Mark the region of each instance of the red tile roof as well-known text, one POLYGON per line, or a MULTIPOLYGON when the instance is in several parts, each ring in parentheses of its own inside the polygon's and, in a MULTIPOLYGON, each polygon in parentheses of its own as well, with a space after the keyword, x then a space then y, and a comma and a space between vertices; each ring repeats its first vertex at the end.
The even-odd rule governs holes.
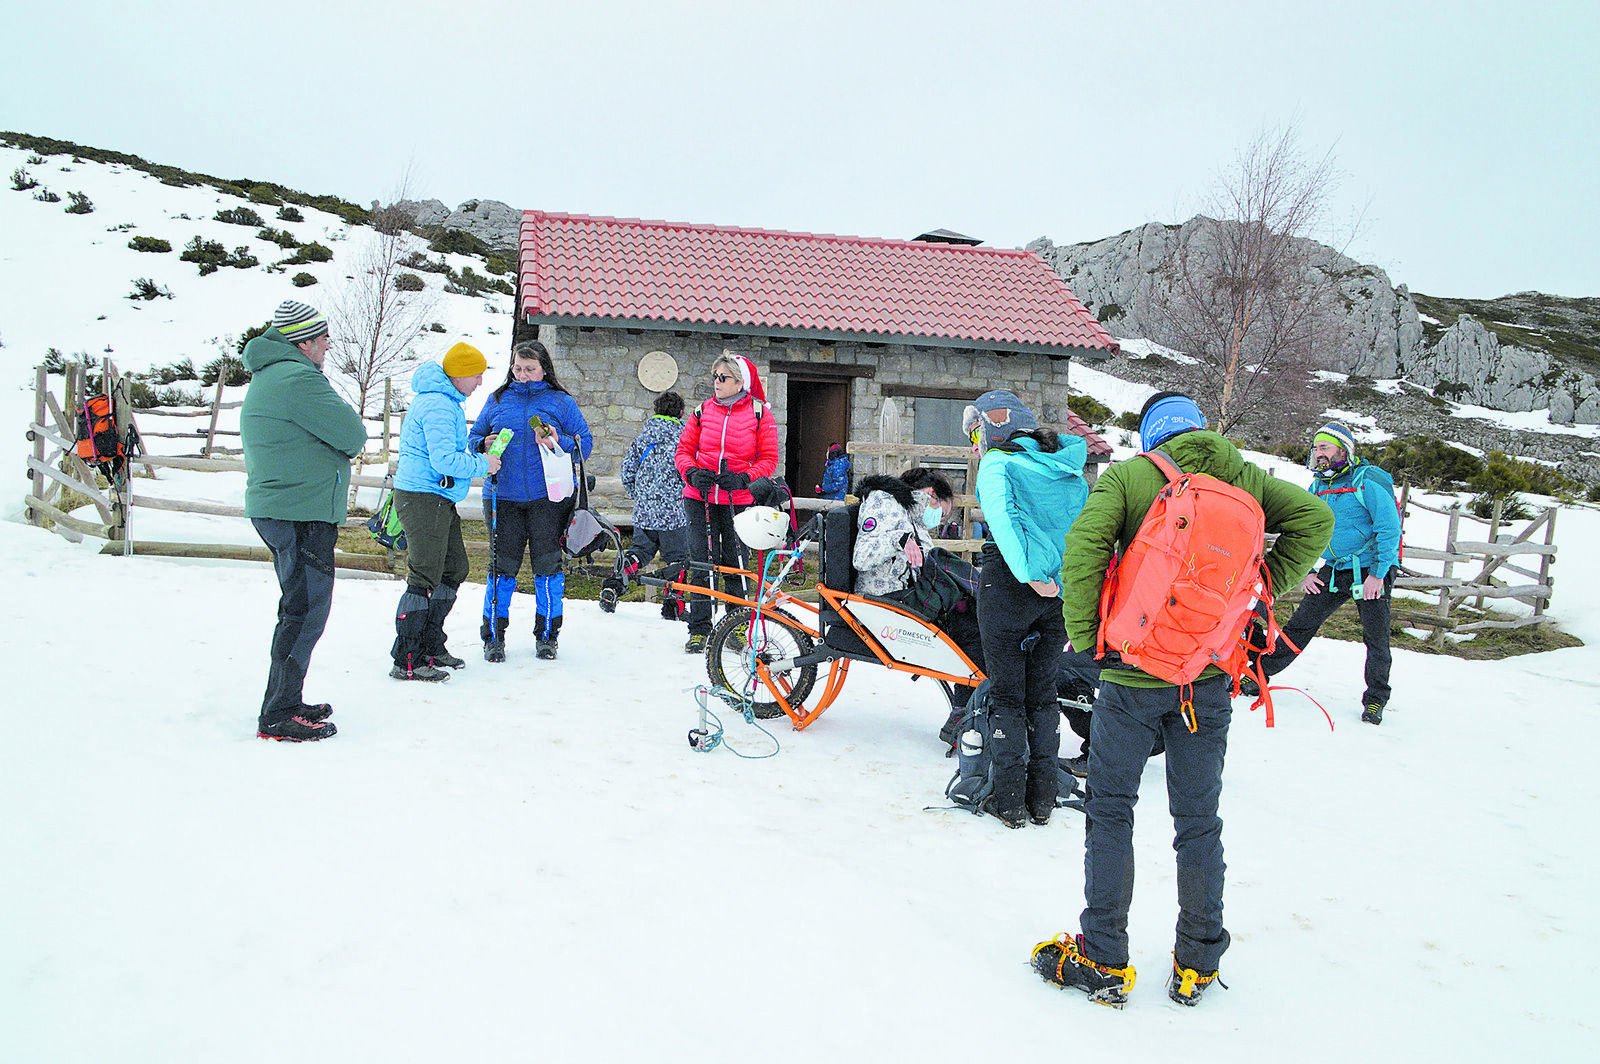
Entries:
POLYGON ((749 329, 782 335, 920 343, 1103 358, 1118 350, 1116 342, 1046 264, 1029 251, 525 211, 521 231, 522 311, 534 321, 577 324, 637 323, 632 327, 749 329))
POLYGON ((1088 456, 1091 461, 1109 461, 1112 455, 1112 448, 1105 439, 1093 431, 1087 423, 1075 413, 1069 410, 1066 414, 1066 429, 1084 439, 1088 446, 1088 456))

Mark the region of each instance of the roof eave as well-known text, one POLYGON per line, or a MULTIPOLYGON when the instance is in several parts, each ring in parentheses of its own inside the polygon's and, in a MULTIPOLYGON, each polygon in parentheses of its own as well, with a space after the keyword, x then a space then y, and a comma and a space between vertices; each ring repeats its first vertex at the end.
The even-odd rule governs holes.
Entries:
POLYGON ((813 330, 718 322, 695 322, 659 319, 582 316, 526 313, 525 318, 528 323, 670 332, 727 333, 772 337, 880 344, 898 343, 918 346, 985 350, 1003 354, 1042 354, 1052 358, 1105 362, 1119 350, 1114 341, 1112 348, 1059 344, 1033 344, 955 337, 825 330, 813 330))

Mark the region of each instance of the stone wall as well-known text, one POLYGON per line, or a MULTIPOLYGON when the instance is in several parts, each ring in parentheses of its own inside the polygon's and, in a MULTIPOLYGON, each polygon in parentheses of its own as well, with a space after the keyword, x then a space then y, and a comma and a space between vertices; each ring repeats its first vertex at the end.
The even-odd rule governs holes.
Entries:
MULTIPOLYGON (((778 429, 781 457, 787 441, 787 375, 770 371, 774 361, 874 367, 873 377, 851 377, 851 439, 876 442, 885 384, 981 391, 1003 387, 1021 394, 1045 424, 1065 424, 1070 361, 1036 354, 1000 354, 972 349, 770 338, 750 335, 541 325, 538 337, 550 350, 561 382, 576 396, 596 440, 588 471, 600 477, 616 476, 628 446, 652 412, 655 393, 639 383, 638 363, 650 351, 664 351, 675 359, 680 374, 674 386, 691 409, 710 396, 709 368, 725 351, 750 358, 760 372, 778 429)), ((909 399, 898 399, 902 443, 915 439, 915 410, 909 399)), ((626 510, 627 499, 606 499, 604 505, 626 510)))

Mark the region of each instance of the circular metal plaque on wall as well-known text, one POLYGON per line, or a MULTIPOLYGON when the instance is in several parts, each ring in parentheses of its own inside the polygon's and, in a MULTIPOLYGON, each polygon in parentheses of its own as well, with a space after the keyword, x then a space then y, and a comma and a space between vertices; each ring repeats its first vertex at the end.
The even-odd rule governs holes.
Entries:
POLYGON ((652 392, 663 392, 672 388, 678 380, 679 372, 675 359, 669 354, 663 351, 653 351, 644 355, 640 360, 637 373, 641 386, 652 392))

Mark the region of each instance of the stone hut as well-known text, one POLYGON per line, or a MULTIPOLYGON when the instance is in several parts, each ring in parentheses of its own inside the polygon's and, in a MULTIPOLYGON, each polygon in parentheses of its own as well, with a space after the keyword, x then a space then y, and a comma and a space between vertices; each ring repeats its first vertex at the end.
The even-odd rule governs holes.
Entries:
MULTIPOLYGON (((676 389, 691 408, 710 395, 709 367, 724 351, 748 356, 762 373, 769 403, 778 424, 783 474, 799 497, 813 494, 830 444, 844 441, 957 444, 962 407, 985 390, 1004 386, 1025 399, 1045 423, 1070 431, 1087 431, 1068 411, 1068 372, 1073 357, 1103 362, 1119 347, 1049 266, 1031 252, 928 239, 905 241, 558 214, 534 210, 522 215, 515 341, 536 338, 545 343, 590 421, 596 440, 589 472, 612 477, 659 393, 676 389)), ((1103 442, 1091 437, 1091 452, 1110 455, 1103 442)))

